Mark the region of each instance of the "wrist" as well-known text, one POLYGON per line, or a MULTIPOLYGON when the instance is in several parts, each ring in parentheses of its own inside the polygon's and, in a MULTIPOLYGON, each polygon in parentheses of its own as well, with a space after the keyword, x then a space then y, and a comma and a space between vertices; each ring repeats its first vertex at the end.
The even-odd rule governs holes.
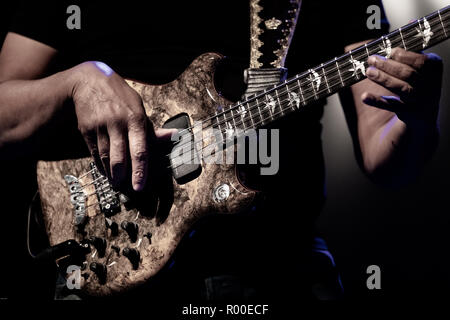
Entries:
POLYGON ((114 74, 114 71, 106 64, 102 62, 98 61, 87 61, 76 66, 68 70, 68 86, 67 91, 70 98, 74 97, 78 88, 82 85, 90 81, 94 78, 99 80, 108 78, 114 74))

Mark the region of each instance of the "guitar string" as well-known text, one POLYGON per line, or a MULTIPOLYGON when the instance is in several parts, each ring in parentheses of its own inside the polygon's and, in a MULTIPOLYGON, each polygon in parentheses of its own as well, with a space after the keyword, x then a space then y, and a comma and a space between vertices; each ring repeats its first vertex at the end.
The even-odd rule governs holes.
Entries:
MULTIPOLYGON (((254 98, 257 102, 257 95, 254 97, 250 97, 246 101, 238 103, 236 106, 231 107, 227 110, 225 109, 221 114, 219 113, 209 118, 212 119, 217 118, 222 115, 225 117, 225 122, 217 122, 219 126, 231 120, 226 118, 226 113, 232 113, 233 109, 235 109, 239 106, 246 104, 250 105, 251 102, 254 98)), ((359 51, 366 50, 369 46, 373 46, 382 42, 383 42, 383 39, 387 39, 389 35, 388 35, 371 42, 356 49, 339 58, 337 61, 341 60, 342 58, 346 56, 355 54, 359 51)), ((430 27, 440 24, 444 24, 446 30, 448 25, 446 19, 448 18, 447 15, 448 13, 450 16, 450 12, 445 12, 443 15, 442 13, 444 10, 441 11, 441 15, 439 18, 439 11, 429 16, 435 15, 434 20, 436 17, 436 23, 430 24, 430 27)), ((312 90, 307 90, 303 93, 304 95, 314 91, 313 96, 320 95, 324 92, 329 90, 323 89, 325 90, 318 90, 310 89, 312 90)), ((269 90, 264 91, 262 95, 268 95, 267 91, 272 91, 270 90, 276 91, 277 87, 281 87, 281 91, 284 86, 288 86, 289 80, 269 90)), ((286 94, 289 94, 289 90, 295 90, 301 88, 294 85, 291 89, 287 88, 287 91, 278 92, 278 96, 282 96, 286 94)), ((408 27, 411 29, 417 27, 421 19, 416 22, 414 22, 409 25, 404 27, 406 31, 408 27)), ((258 101, 255 106, 248 110, 250 114, 251 120, 255 119, 254 118, 251 111, 257 108, 260 108, 258 101)), ((417 31, 416 29, 410 33, 403 33, 403 37, 406 38, 410 37, 412 33, 416 33, 417 31)), ((304 105, 309 103, 312 99, 312 95, 303 100, 304 105)), ((340 68, 338 69, 345 68, 346 66, 355 65, 351 63, 344 63, 338 67, 340 68)), ((280 106, 281 112, 277 113, 276 115, 283 113, 283 109, 282 104, 287 101, 283 99, 282 103, 280 100, 280 106)), ((304 76, 301 80, 299 75, 290 80, 292 83, 292 80, 299 81, 304 80, 304 76)), ((327 70, 327 73, 337 73, 338 68, 327 70)), ((336 62, 335 61, 331 61, 320 67, 315 67, 317 68, 312 70, 322 69, 325 65, 336 62)), ((409 45, 414 42, 421 43, 420 38, 418 40, 414 39, 408 42, 409 45)), ((339 76, 333 77, 327 77, 328 81, 332 81, 339 76)), ((433 38, 437 38, 443 34, 444 27, 440 33, 437 37, 435 34, 433 38)), ((270 118, 263 119, 262 117, 261 120, 258 124, 264 124, 264 120, 268 120, 270 118)), ((347 77, 343 82, 345 82, 350 79, 354 78, 353 74, 351 77, 347 77)), ((364 53, 355 60, 361 60, 361 56, 362 57, 368 54, 364 53)), ((340 84, 333 84, 331 86, 327 86, 331 89, 340 84)), ((187 131, 194 127, 190 127, 181 131, 187 131)), ((206 146, 202 148, 202 155, 204 149, 210 145, 206 145, 206 146)), ((400 30, 399 29, 389 34, 394 34, 400 30)), ((242 122, 237 124, 244 124, 245 119, 242 119, 242 122)), ((205 129, 215 126, 213 125, 209 125, 205 129)), ((227 132, 220 130, 222 135, 227 132)), ((311 73, 309 71, 303 74, 306 75, 311 73)), ((171 157, 172 153, 165 155, 171 157)), ((212 138, 214 136, 210 136, 205 139, 212 138)), ((273 119, 274 114, 270 115, 273 119)), ((202 123, 207 121, 208 120, 203 120, 202 123)), ((191 151, 194 151, 194 148, 191 148, 191 151)), ((226 142, 225 138, 222 142, 226 142)), ((220 142, 214 142, 217 143, 222 143, 220 142)), ((357 74, 357 69, 355 74, 357 74)), ((396 39, 393 39, 394 42, 396 39)), ((446 8, 446 9, 450 8, 450 7, 446 8)), ((400 39, 396 40, 400 41, 400 39)), ((206 138, 202 138, 203 140, 206 138)), ((405 46, 408 47, 408 45, 405 46)), ((203 125, 202 128, 203 131, 203 125)))
MULTIPOLYGON (((330 89, 341 86, 340 82, 332 85, 327 86, 327 89, 319 90, 318 91, 312 90, 308 91, 311 92, 315 92, 314 94, 304 99, 304 105, 308 105, 310 101, 315 99, 319 100, 315 98, 316 95, 320 95, 325 92, 328 92, 328 86, 330 89)), ((288 108, 283 108, 283 103, 284 105, 287 101, 291 102, 289 98, 288 96, 288 100, 281 100, 280 98, 280 102, 279 104, 281 111, 277 113, 273 114, 271 114, 271 116, 264 119, 261 116, 261 121, 257 123, 254 123, 254 121, 251 121, 255 124, 252 126, 256 127, 257 125, 264 124, 265 119, 266 120, 271 120, 269 119, 274 117, 272 116, 283 114, 285 110, 286 111, 290 109, 288 108)), ((232 112, 232 111, 231 107, 230 109, 224 111, 224 115, 225 121, 220 122, 217 124, 223 124, 231 121, 234 119, 234 123, 236 123, 236 119, 233 115, 230 119, 226 117, 226 113, 228 113, 232 112)), ((289 93, 290 90, 295 90, 299 88, 298 86, 294 86, 284 91, 278 92, 278 96, 284 96, 289 93)), ((216 142, 209 144, 202 148, 202 151, 208 147, 213 144, 218 144, 226 142, 229 139, 223 139, 222 141, 216 142)), ((236 126, 239 125, 244 124, 244 128, 245 126, 245 121, 250 121, 248 120, 243 119, 241 122, 237 122, 236 126)), ((355 76, 352 75, 352 76, 345 78, 344 81, 345 82, 350 79, 355 79, 355 76)), ((260 108, 260 104, 258 102, 255 107, 248 110, 253 110, 257 108, 260 108)), ((437 35, 433 38, 437 38, 440 36, 445 35, 442 33, 437 33, 437 35)), ((201 138, 203 140, 215 137, 212 135, 205 138, 201 138)), ((219 127, 219 129, 222 135, 226 135, 226 129, 224 133, 219 127)), ((250 115, 250 120, 253 120, 256 118, 252 115, 250 115)), ((421 44, 419 45, 423 45, 421 41, 417 41, 416 45, 421 44)), ((411 41, 407 44, 411 45, 414 41, 411 41)), ((189 143, 185 143, 185 145, 190 144, 192 144, 192 142, 187 142, 189 143)), ((166 156, 172 156, 172 152, 171 154, 167 154, 166 156)), ((194 148, 191 148, 191 151, 194 151, 194 148)), ((204 142, 200 140, 197 144, 201 142, 204 142)), ((247 131, 248 128, 243 129, 247 131)), ((174 166, 170 166, 168 168, 172 167, 174 166)), ((177 157, 181 157, 183 156, 179 156, 177 157)), ((191 135, 193 135, 192 132, 191 135)), ((175 168, 179 166, 174 167, 175 168)), ((195 159, 190 159, 193 160, 195 159)))
MULTIPOLYGON (((215 115, 210 118, 212 119, 217 118, 217 123, 207 125, 204 129, 202 125, 202 130, 205 130, 215 126, 220 126, 224 124, 233 120, 233 119, 239 121, 239 117, 232 116, 231 118, 226 118, 226 113, 231 113, 238 107, 240 107, 246 104, 250 105, 251 102, 255 102, 257 100, 257 96, 255 97, 250 97, 246 101, 240 102, 236 105, 228 109, 224 108, 222 112, 215 115), (224 120, 218 120, 220 116, 224 116, 224 120)), ((304 76, 303 78, 298 77, 294 77, 286 82, 281 84, 274 88, 267 89, 258 95, 262 96, 266 96, 272 91, 276 91, 278 87, 281 92, 277 92, 279 96, 281 94, 286 94, 286 92, 281 90, 286 86, 290 83, 289 82, 306 80, 304 76)), ((327 76, 327 81, 331 82, 341 77, 337 73, 337 68, 326 71, 330 76, 327 76), (334 77, 333 74, 336 74, 334 77)), ((309 84, 303 93, 305 95, 313 92, 312 96, 320 95, 328 89, 320 90, 309 89, 309 84)), ((407 47, 416 42, 414 46, 418 44, 422 44, 421 40, 412 39, 405 43, 407 47)), ((347 55, 351 55, 359 53, 357 52, 367 49, 363 46, 356 49, 347 55)), ((245 112, 251 112, 260 107, 260 103, 258 102, 252 108, 248 108, 245 112)), ((355 66, 351 63, 344 63, 339 66, 339 70, 344 68, 347 66, 355 66)), ((442 32, 438 32, 440 33, 435 33, 433 38, 435 39, 445 34, 442 32)), ((357 76, 357 72, 356 74, 346 78, 342 80, 344 82, 357 76)), ((363 57, 367 57, 367 53, 363 53, 360 57, 355 55, 359 61, 363 57)), ((316 70, 324 68, 328 64, 333 63, 336 61, 331 61, 323 65, 323 67, 316 68, 316 70)), ((294 87, 289 88, 286 90, 294 90, 300 88, 294 84, 294 87)), ((404 42, 401 39, 393 39, 394 43, 397 40, 398 44, 404 42)), ((195 127, 190 127, 179 132, 179 134, 190 129, 195 127)), ((379 39, 373 42, 382 42, 382 39, 379 39)), ((203 124, 208 120, 204 120, 199 122, 203 124)), ((311 72, 306 72, 305 75, 311 74, 311 72)), ((334 84, 329 88, 337 86, 334 84)), ((304 100, 308 100, 311 96, 307 98, 304 100)), ((192 133, 188 131, 188 134, 192 134, 192 133)), ((165 155, 170 157, 170 154, 165 155)), ((212 136, 206 137, 211 138, 212 136)), ((369 44, 366 46, 369 47, 369 44)), ((185 144, 189 144, 189 142, 185 144)))
MULTIPOLYGON (((331 77, 327 76, 326 78, 329 80, 335 80, 339 79, 339 75, 337 74, 338 70, 337 68, 332 68, 325 72, 330 74, 334 73, 336 75, 331 77)), ((237 108, 234 106, 229 109, 222 112, 212 117, 213 118, 218 118, 231 111, 237 108)), ((339 65, 339 70, 343 69, 347 67, 354 66, 354 64, 350 62, 346 61, 346 62, 339 65)), ((251 96, 248 100, 238 103, 238 107, 255 101, 251 96)), ((273 91, 277 90, 277 88, 271 88, 261 92, 261 97, 273 91)), ((352 55, 359 52, 357 51, 365 51, 365 45, 352 51, 351 54, 352 55)), ((291 83, 298 80, 300 81, 305 80, 305 77, 302 78, 297 76, 292 79, 291 83)), ((285 85, 289 83, 289 79, 288 82, 277 85, 277 87, 281 87, 281 91, 285 85)), ((360 57, 359 55, 357 60, 361 60, 362 57, 366 56, 367 53, 364 52, 360 57)), ((413 39, 408 42, 409 46, 410 44, 416 41, 420 42, 420 40, 413 39)), ((328 64, 335 64, 335 60, 325 63, 324 67, 328 64)), ((315 91, 311 89, 306 89, 310 91, 305 91, 302 93, 310 93, 315 91)), ((321 67, 317 67, 311 70, 317 71, 323 68, 321 67)), ((304 75, 310 75, 312 72, 305 72, 304 75)), ((398 39, 398 43, 402 43, 402 39, 398 39)), ((378 38, 377 42, 382 42, 382 40, 378 38)), ((220 126, 226 122, 219 122, 220 126)), ((349 53, 345 55, 350 55, 350 51, 349 53)), ((345 81, 349 79, 346 77, 345 81)), ((366 46, 369 47, 369 44, 366 46)), ((307 86, 308 88, 311 86, 307 86)))
MULTIPOLYGON (((292 86, 294 87, 289 88, 287 82, 280 84, 282 90, 286 84, 287 90, 278 92, 278 96, 280 112, 272 114, 271 118, 276 115, 283 114, 283 111, 289 111, 290 107, 283 110, 283 106, 287 101, 291 102, 290 99, 281 100, 280 97, 290 94, 290 90, 296 90, 300 87, 296 85, 292 86)), ((313 100, 313 96, 320 95, 325 92, 330 90, 326 89, 322 90, 318 90, 310 89, 312 90, 302 92, 304 95, 311 92, 315 92, 312 95, 304 99, 303 102, 304 106, 308 105, 311 100, 313 100)), ((370 50, 369 45, 375 46, 373 45, 383 42, 383 38, 386 39, 387 37, 385 36, 372 42, 360 47, 348 53, 344 56, 348 55, 352 55, 359 51, 366 50, 366 48, 370 50)), ((441 14, 442 20, 446 21, 442 23, 439 21, 433 25, 442 24, 445 26, 438 32, 434 33, 433 39, 438 39, 440 36, 445 35, 444 28, 447 29, 448 25, 447 21, 443 18, 447 13, 444 15, 441 14)), ((418 39, 418 40, 412 39, 414 40, 408 40, 406 47, 409 47, 412 43, 416 42, 413 47, 418 45, 422 45, 423 40, 418 39)), ((257 101, 256 94, 255 97, 249 97, 246 101, 238 103, 242 105, 245 104, 250 104, 252 99, 253 98, 257 101)), ((331 61, 327 63, 322 66, 312 70, 316 70, 324 68, 328 64, 334 63, 335 61, 339 61, 342 57, 340 59, 331 61)), ((347 66, 352 66, 355 64, 349 63, 344 63, 339 66, 339 70, 347 66)), ((252 116, 250 111, 260 107, 258 102, 253 108, 247 110, 250 112, 251 120, 254 120, 253 116, 252 116)), ((229 109, 222 112, 223 116, 226 117, 226 113, 232 113, 234 106, 229 109)), ((260 124, 264 124, 264 120, 269 120, 270 118, 263 119, 261 116, 261 121, 256 123, 252 122, 256 126, 260 124)), ((331 74, 337 72, 338 68, 327 70, 326 73, 331 74)), ((337 85, 338 86, 342 84, 336 83, 326 87, 330 89, 334 89, 337 85)), ((91 184, 95 183, 100 177, 98 177, 89 183, 81 187, 83 188, 91 184)), ((212 144, 209 144, 201 149, 202 159, 205 159, 203 152, 206 148, 212 144)), ((326 77, 329 82, 334 80, 340 76, 336 76, 334 77, 326 77)), ((79 177, 80 178, 84 177, 95 169, 91 169, 79 177)), ((356 79, 353 75, 342 80, 345 82, 350 79, 356 79)), ((121 192, 115 192, 106 196, 106 198, 119 194, 121 192)), ((99 205, 101 203, 99 202, 93 203, 85 207, 88 208, 95 205, 99 205)), ((360 60, 362 57, 367 56, 367 52, 364 53, 355 60, 360 60)), ((228 139, 224 139, 218 142, 214 142, 213 144, 217 144, 223 143, 228 139)), ((245 125, 245 121, 243 117, 239 117, 242 118, 242 122, 236 124, 238 125, 243 124, 245 125)), ((298 78, 298 76, 293 77, 296 78, 295 82, 300 81, 305 79, 298 78)), ((411 34, 407 34, 403 33, 403 37, 406 38, 411 36, 411 34)), ((400 43, 403 41, 399 39, 392 39, 393 43, 396 40, 400 43)), ((91 193, 84 196, 87 197, 91 196, 97 193, 91 193)), ((210 117, 213 119, 221 115, 220 114, 210 117)), ((103 182, 109 181, 106 177, 103 182)), ((223 137, 224 133, 221 129, 221 134, 223 137)), ((271 90, 276 91, 276 87, 271 90)), ((100 188, 105 189, 105 185, 100 188)), ((267 94, 267 92, 264 92, 265 97, 267 94)), ((305 72, 306 75, 311 72, 305 72)), ((204 129, 213 126, 210 125, 204 129)), ((393 45, 393 49, 397 46, 393 45)), ((190 151, 194 151, 193 147, 190 151)), ((398 30, 393 32, 393 33, 398 32, 398 30)), ((416 26, 415 22, 413 26, 416 26)), ((431 28, 432 28, 432 24, 430 24, 431 28)), ((409 48, 410 51, 413 48, 409 48)), ((171 169, 171 166, 167 167, 171 169)), ((207 137, 212 138, 213 136, 207 137)), ((165 155, 170 156, 171 154, 165 155)), ((294 80, 293 78, 289 80, 294 80)), ((229 122, 229 120, 225 122, 229 122)), ((202 138, 203 140, 206 138, 202 138)), ((363 63, 366 64, 366 62, 363 63)), ((189 129, 183 129, 188 130, 189 129)))
MULTIPOLYGON (((417 33, 416 27, 419 26, 419 22, 424 19, 422 18, 403 27, 402 28, 402 34, 404 38, 412 37, 410 35, 417 33)), ((357 52, 361 50, 365 50, 366 47, 377 45, 383 42, 383 39, 387 39, 397 33, 401 29, 397 29, 387 35, 375 40, 352 51, 351 52, 352 54, 357 52)), ((437 20, 430 25, 432 29, 432 27, 440 24, 440 18, 438 21, 437 18, 439 17, 438 12, 436 12, 428 16, 428 19, 435 19, 437 20), (434 15, 436 17, 429 18, 434 15)), ((234 109, 249 102, 255 98, 259 94, 255 94, 255 96, 250 96, 246 101, 240 102, 233 106, 234 109)), ((220 116, 227 111, 222 111, 205 119, 200 122, 206 122, 220 116)), ((303 76, 307 76, 311 72, 307 71, 288 80, 288 81, 295 81, 303 76)), ((352 63, 349 63, 347 59, 343 64, 339 66, 339 69, 352 65, 352 63)), ((349 53, 343 55, 336 60, 339 61, 348 58, 350 55, 350 51, 349 53)), ((440 15, 446 18, 441 20, 447 19, 447 13, 450 18, 450 11, 440 15)), ((191 126, 179 132, 180 133, 193 129, 193 127, 191 126)), ((334 63, 335 59, 324 64, 334 63)), ((320 67, 316 67, 311 70, 316 70, 321 69, 320 67)), ((270 90, 276 89, 276 87, 284 85, 284 83, 278 85, 274 88, 270 90)), ((450 6, 441 11, 450 10, 450 6)), ((337 68, 330 70, 337 71, 337 68)))
MULTIPOLYGON (((323 89, 325 90, 318 91, 318 93, 319 95, 327 90, 323 89)), ((262 119, 262 121, 260 122, 264 123, 264 120, 268 120, 270 118, 265 118, 267 119, 262 119)), ((202 147, 202 151, 208 147, 210 146, 208 145, 206 145, 203 149, 202 147)), ((352 77, 346 78, 345 82, 346 81, 349 79, 354 78, 353 75, 352 77)), ((223 139, 223 141, 216 142, 219 143, 224 142, 228 139, 223 139)), ((304 100, 311 100, 312 96, 311 97, 307 97, 309 98, 304 100)), ((232 121, 231 120, 231 119, 227 119, 226 122, 232 121)), ((220 130, 222 135, 224 135, 224 132, 221 130, 220 130)), ((228 110, 224 112, 230 112, 230 110, 228 110)), ((191 148, 191 152, 192 151, 195 149, 191 148)), ((410 43, 408 44, 410 44, 414 41, 410 41, 410 43)), ((210 138, 214 136, 212 136, 207 137, 210 138)), ((273 114, 271 116, 273 119, 273 114)), ((259 104, 256 105, 259 107, 259 104)), ((191 160, 195 160, 193 159, 191 158, 191 160)), ((439 36, 438 34, 436 37, 439 36)), ((285 94, 285 93, 286 92, 282 93, 285 94)), ((278 115, 280 113, 279 111, 278 115)), ((334 85, 333 88, 334 90, 334 85)), ((204 137, 203 140, 205 139, 204 137)), ((167 154, 166 156, 168 156, 167 154)), ((224 116, 225 118, 225 115, 224 116)))

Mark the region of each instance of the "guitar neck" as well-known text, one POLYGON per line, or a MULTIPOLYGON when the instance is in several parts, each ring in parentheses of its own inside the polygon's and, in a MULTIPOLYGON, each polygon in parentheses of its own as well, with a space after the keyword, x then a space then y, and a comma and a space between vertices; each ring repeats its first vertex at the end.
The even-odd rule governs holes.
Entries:
POLYGON ((390 58, 393 49, 399 47, 409 51, 419 52, 435 45, 447 39, 450 34, 450 5, 394 31, 378 39, 364 45, 343 55, 293 77, 280 84, 267 89, 263 92, 251 96, 246 100, 224 109, 216 115, 216 127, 223 131, 225 138, 229 131, 235 133, 236 129, 245 131, 262 127, 287 115, 311 104, 318 100, 329 96, 366 78, 367 60, 370 55, 378 55, 390 58))

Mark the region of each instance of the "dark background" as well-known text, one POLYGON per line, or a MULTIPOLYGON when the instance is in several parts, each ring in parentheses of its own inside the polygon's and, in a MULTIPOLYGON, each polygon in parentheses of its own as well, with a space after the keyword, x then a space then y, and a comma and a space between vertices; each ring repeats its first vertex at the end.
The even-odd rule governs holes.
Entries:
MULTIPOLYGON (((330 97, 322 122, 324 126, 323 136, 327 175, 327 202, 318 222, 319 227, 327 241, 341 273, 347 297, 354 298, 372 298, 379 297, 393 299, 412 298, 425 299, 450 297, 450 222, 449 207, 450 185, 450 43, 447 41, 427 51, 437 53, 443 58, 445 66, 440 115, 441 141, 437 152, 417 183, 401 190, 394 191, 384 190, 372 184, 362 173, 354 160, 352 143, 337 96, 330 97), (374 264, 381 268, 381 290, 369 291, 366 286, 366 268, 374 264)), ((450 4, 444 0, 382 0, 392 29, 396 29, 416 18, 426 15, 450 4)))
MULTIPOLYGON (((425 298, 450 296, 447 291, 450 286, 449 231, 448 199, 450 195, 450 93, 448 89, 450 82, 450 41, 431 49, 443 58, 445 65, 445 70, 440 120, 442 136, 438 151, 417 183, 401 190, 394 191, 381 189, 368 181, 357 166, 353 153, 351 140, 337 96, 330 97, 323 120, 324 128, 323 136, 327 173, 327 203, 317 224, 327 240, 341 274, 347 298, 391 298, 396 299, 404 297, 425 298), (381 290, 369 291, 366 286, 366 267, 375 264, 381 268, 381 290)), ((397 28, 415 18, 432 12, 450 3, 443 0, 428 1, 412 0, 383 0, 392 29, 397 28)), ((14 7, 14 2, 2 2, 0 9, 0 43, 2 42, 14 7)))

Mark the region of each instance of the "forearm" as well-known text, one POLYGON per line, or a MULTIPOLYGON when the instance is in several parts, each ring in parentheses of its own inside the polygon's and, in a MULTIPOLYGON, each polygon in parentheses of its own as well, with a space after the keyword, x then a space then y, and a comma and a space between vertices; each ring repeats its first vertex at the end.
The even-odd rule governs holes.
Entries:
POLYGON ((19 156, 27 156, 36 151, 34 148, 40 144, 40 139, 45 139, 44 129, 51 127, 55 119, 71 111, 67 109, 70 98, 73 85, 73 77, 72 70, 67 70, 39 80, 13 80, 0 83, 0 159, 13 159, 19 156))
POLYGON ((381 96, 388 96, 392 93, 372 82, 366 80, 352 87, 356 109, 358 113, 358 137, 365 170, 373 180, 382 184, 392 186, 405 184, 413 180, 417 177, 437 146, 439 135, 436 121, 426 121, 407 124, 398 118, 395 113, 365 105, 361 97, 364 92, 373 92, 381 96))

